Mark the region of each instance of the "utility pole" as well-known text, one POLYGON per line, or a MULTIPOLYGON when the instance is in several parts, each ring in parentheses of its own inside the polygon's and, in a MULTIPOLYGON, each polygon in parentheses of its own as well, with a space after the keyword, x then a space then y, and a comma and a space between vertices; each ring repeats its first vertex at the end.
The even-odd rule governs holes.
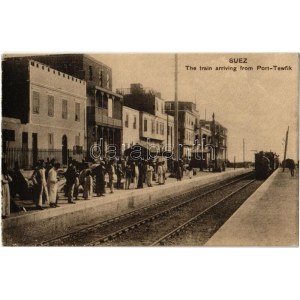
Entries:
POLYGON ((286 159, 287 148, 288 142, 289 127, 289 125, 286 133, 285 146, 284 155, 283 168, 283 172, 285 171, 286 159))
POLYGON ((214 171, 217 171, 218 166, 217 165, 218 147, 217 149, 218 145, 218 142, 216 130, 215 118, 215 114, 213 112, 212 119, 212 126, 213 134, 212 138, 213 142, 213 147, 215 152, 214 163, 214 171))
POLYGON ((174 130, 174 152, 175 160, 177 161, 179 160, 179 156, 178 134, 178 54, 175 54, 175 100, 175 111, 174 130))
POLYGON ((245 140, 243 137, 243 165, 245 169, 245 140))
POLYGON ((167 151, 169 151, 169 142, 168 144, 169 136, 169 126, 168 113, 167 116, 167 144, 166 142, 167 146, 167 151))

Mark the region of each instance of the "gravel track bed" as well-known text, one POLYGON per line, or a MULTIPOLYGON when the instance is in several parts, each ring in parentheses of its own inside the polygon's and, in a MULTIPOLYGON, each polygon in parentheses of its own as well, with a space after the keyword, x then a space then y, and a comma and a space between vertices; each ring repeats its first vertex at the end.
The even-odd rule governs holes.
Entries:
POLYGON ((248 186, 240 192, 223 202, 218 205, 207 212, 200 218, 194 222, 188 227, 183 230, 178 234, 164 242, 164 246, 203 246, 218 230, 232 215, 255 191, 263 182, 261 181, 255 181, 254 183, 248 186))
MULTIPOLYGON (((116 221, 107 224, 92 228, 90 228, 88 232, 84 231, 75 233, 64 239, 54 240, 46 245, 53 246, 81 246, 86 244, 95 239, 120 229, 123 227, 139 221, 143 219, 148 216, 152 215, 169 207, 180 203, 186 200, 211 190, 217 187, 225 184, 235 180, 246 175, 241 175, 232 179, 228 179, 224 181, 214 183, 204 187, 196 188, 183 194, 171 197, 158 206, 152 207, 145 210, 139 210, 133 215, 123 218, 123 217, 116 221)), ((95 225, 98 223, 94 221, 95 225)))
POLYGON ((174 229, 191 218, 220 200, 224 197, 245 184, 250 181, 245 179, 222 189, 200 198, 175 210, 173 210, 169 213, 167 215, 161 216, 157 219, 153 221, 140 226, 110 241, 101 244, 100 246, 147 246, 152 244, 156 240, 174 229))

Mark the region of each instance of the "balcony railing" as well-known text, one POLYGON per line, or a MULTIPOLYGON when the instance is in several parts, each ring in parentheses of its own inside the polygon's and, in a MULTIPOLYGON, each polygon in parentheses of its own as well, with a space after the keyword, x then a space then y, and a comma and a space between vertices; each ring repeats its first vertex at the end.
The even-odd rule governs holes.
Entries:
POLYGON ((117 119, 109 117, 108 116, 108 110, 103 108, 96 107, 95 116, 97 124, 98 123, 102 123, 100 124, 116 127, 122 127, 122 121, 121 119, 117 119))

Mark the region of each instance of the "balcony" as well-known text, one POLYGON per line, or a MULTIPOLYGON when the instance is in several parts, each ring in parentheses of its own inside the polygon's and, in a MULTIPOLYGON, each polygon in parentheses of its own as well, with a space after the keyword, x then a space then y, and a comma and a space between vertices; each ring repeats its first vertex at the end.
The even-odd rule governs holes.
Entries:
POLYGON ((95 107, 95 121, 100 125, 102 125, 112 127, 121 128, 122 126, 122 120, 120 119, 116 119, 108 116, 108 109, 101 108, 99 107, 95 107))

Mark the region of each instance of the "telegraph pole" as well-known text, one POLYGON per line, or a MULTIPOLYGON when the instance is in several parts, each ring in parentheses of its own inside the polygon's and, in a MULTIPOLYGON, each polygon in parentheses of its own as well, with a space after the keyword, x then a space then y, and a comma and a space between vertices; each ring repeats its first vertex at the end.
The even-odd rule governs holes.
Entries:
POLYGON ((175 160, 177 161, 179 160, 179 156, 178 134, 178 54, 175 54, 175 100, 175 111, 174 130, 174 152, 175 160))
POLYGON ((168 145, 169 131, 169 126, 168 117, 168 113, 167 116, 167 144, 166 142, 167 148, 167 152, 168 150, 168 145))
POLYGON ((245 140, 243 137, 243 163, 245 169, 245 140))
POLYGON ((289 125, 286 133, 285 146, 284 155, 283 168, 283 172, 285 171, 286 159, 287 148, 288 142, 289 127, 289 125))

